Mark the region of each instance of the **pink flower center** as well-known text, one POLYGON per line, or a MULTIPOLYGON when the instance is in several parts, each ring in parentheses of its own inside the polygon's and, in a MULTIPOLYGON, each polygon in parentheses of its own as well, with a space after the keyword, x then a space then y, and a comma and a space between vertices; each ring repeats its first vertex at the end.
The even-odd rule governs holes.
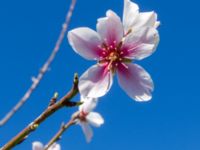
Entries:
POLYGON ((113 41, 113 43, 109 45, 108 45, 104 43, 100 47, 102 51, 101 56, 99 62, 99 64, 106 64, 108 70, 113 72, 114 73, 116 69, 116 68, 119 64, 123 64, 124 65, 123 61, 124 62, 127 62, 127 59, 129 63, 132 60, 125 58, 124 52, 125 52, 123 48, 122 47, 122 42, 121 42, 117 44, 116 41, 113 41))
POLYGON ((89 114, 83 111, 82 110, 79 114, 79 119, 82 121, 86 121, 86 116, 89 114))

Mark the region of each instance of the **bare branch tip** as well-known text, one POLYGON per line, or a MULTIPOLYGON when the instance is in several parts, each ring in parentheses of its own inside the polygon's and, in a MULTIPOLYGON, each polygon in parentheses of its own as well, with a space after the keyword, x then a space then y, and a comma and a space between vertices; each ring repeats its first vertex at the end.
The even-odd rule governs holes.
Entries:
POLYGON ((58 99, 59 94, 57 93, 59 92, 55 92, 54 94, 54 98, 57 99, 58 99))
POLYGON ((78 77, 78 73, 75 73, 74 76, 74 84, 78 84, 78 79, 79 81, 78 77))

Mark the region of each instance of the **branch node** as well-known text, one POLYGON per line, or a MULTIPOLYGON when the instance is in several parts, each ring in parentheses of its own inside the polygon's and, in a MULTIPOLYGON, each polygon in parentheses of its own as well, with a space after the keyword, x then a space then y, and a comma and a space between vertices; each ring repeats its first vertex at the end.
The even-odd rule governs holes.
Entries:
POLYGON ((67 107, 72 107, 79 106, 84 102, 75 102, 69 101, 65 103, 66 108, 67 107))
POLYGON ((57 102, 58 96, 58 92, 55 92, 53 97, 51 99, 48 106, 49 107, 53 105, 57 102))
POLYGON ((30 125, 30 129, 33 130, 37 129, 39 126, 39 124, 32 123, 34 124, 30 125))

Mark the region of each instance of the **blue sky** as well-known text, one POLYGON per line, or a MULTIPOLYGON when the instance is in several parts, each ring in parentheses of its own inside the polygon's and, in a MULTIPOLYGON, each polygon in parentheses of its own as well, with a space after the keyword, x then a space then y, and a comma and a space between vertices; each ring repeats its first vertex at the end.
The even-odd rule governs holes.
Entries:
MULTIPOLYGON (((200 145, 199 141, 200 137, 200 102, 199 87, 200 83, 199 58, 200 53, 199 42, 200 24, 198 20, 199 16, 199 5, 197 0, 184 1, 176 0, 161 1, 145 0, 135 0, 139 5, 142 11, 146 11, 155 10, 158 14, 161 25, 159 29, 161 40, 157 50, 152 56, 137 63, 143 66, 151 75, 155 84, 155 88, 152 101, 145 103, 138 103, 130 99, 119 87, 116 78, 111 90, 106 96, 102 98, 96 110, 104 116, 105 123, 100 129, 94 129, 94 137, 91 143, 87 144, 79 126, 74 126, 67 132, 63 136, 60 142, 63 150, 78 150, 82 149, 93 150, 112 149, 119 150, 123 149, 130 150, 200 150, 200 145)), ((47 58, 53 48, 69 5, 69 0, 28 0, 17 0, 3 1, 0 1, 0 66, 1 70, 0 79, 1 86, 0 95, 0 117, 3 117, 8 110, 19 100, 31 83, 31 76, 37 75, 39 69, 47 58)), ((21 130, 44 110, 54 92, 58 91, 61 97, 70 87, 74 72, 82 73, 91 65, 95 63, 85 60, 75 53, 69 45, 66 37, 51 68, 38 88, 33 94, 30 99, 24 106, 4 127, 0 127, 0 145, 2 145, 21 130)), ((82 26, 87 26, 95 29, 96 19, 105 15, 106 9, 114 9, 121 17, 123 5, 123 0, 90 0, 84 1, 78 0, 76 8, 70 25, 70 29, 82 26)), ((64 109, 58 112, 41 125, 24 143, 14 148, 17 150, 27 150, 31 149, 31 142, 37 140, 46 143, 55 133, 59 128, 62 121, 66 122, 69 118, 76 108, 64 109)), ((78 96, 73 100, 79 100, 78 96)))

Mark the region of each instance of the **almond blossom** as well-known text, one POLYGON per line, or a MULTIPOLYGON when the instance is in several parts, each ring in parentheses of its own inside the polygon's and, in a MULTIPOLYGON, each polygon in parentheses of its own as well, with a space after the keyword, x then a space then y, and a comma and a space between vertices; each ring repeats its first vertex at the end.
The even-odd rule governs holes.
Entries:
MULTIPOLYGON (((44 150, 45 146, 40 142, 38 141, 36 141, 32 143, 32 150, 44 150)), ((61 148, 59 144, 55 143, 50 147, 49 146, 48 150, 61 150, 61 148)))
POLYGON ((81 97, 81 102, 82 100, 83 104, 79 106, 79 116, 77 120, 77 122, 81 127, 86 138, 86 141, 89 142, 90 142, 93 136, 93 132, 91 127, 90 125, 94 126, 95 127, 100 127, 104 122, 104 120, 100 114, 96 112, 93 112, 93 111, 97 104, 97 99, 95 98, 89 98, 81 97))
POLYGON ((150 100, 152 96, 151 92, 153 91, 154 87, 153 82, 149 74, 140 66, 131 62, 143 59, 151 55, 155 50, 158 44, 159 40, 159 36, 158 32, 156 28, 159 26, 159 22, 157 20, 157 15, 154 11, 148 12, 139 12, 139 8, 137 4, 134 3, 129 0, 124 0, 124 9, 122 21, 118 15, 111 10, 107 10, 106 17, 98 19, 96 27, 96 31, 86 27, 82 27, 71 30, 68 34, 69 43, 76 52, 83 57, 89 60, 96 60, 97 64, 88 69, 80 78, 79 88, 80 94, 86 97, 100 97, 106 94, 109 90, 113 82, 113 75, 116 73, 118 76, 118 80, 119 84, 124 91, 133 99, 137 101, 146 101, 150 100))

